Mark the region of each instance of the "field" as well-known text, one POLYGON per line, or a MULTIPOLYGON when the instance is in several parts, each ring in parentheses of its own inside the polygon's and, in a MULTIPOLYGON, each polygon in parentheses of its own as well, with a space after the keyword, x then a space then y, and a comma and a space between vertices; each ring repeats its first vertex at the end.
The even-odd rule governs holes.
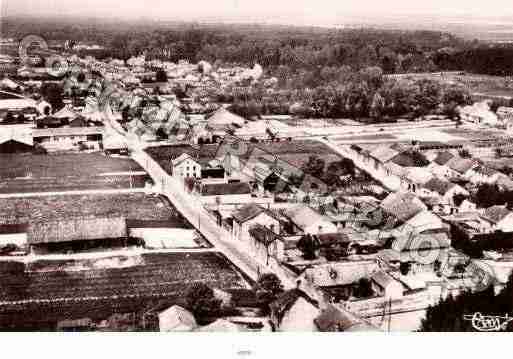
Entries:
POLYGON ((428 79, 438 81, 444 84, 451 85, 459 85, 467 88, 474 97, 478 100, 485 98, 492 98, 496 97, 513 98, 513 77, 509 76, 502 77, 500 76, 496 76, 473 74, 460 74, 452 72, 448 72, 446 73, 425 73, 411 74, 391 75, 390 77, 412 80, 428 79))
POLYGON ((126 194, 106 194, 51 196, 15 198, 0 199, 0 224, 35 223, 79 217, 94 217, 121 216, 127 219, 142 220, 153 220, 166 221, 180 228, 191 228, 185 220, 171 205, 166 198, 149 196, 142 193, 128 193, 126 194))
POLYGON ((2 154, 0 158, 0 193, 23 193, 80 190, 97 190, 104 189, 137 188, 144 187, 145 182, 149 180, 149 176, 142 174, 143 170, 137 163, 130 159, 109 157, 101 154, 76 154, 36 155, 2 154), (130 172, 139 172, 131 175, 130 172))
POLYGON ((8 263, 1 263, 0 270, 0 329, 52 329, 58 321, 66 319, 90 318, 98 320, 103 319, 114 313, 140 312, 149 309, 157 304, 168 306, 175 304, 183 304, 183 296, 189 284, 200 281, 212 287, 225 290, 235 288, 248 288, 248 284, 241 274, 224 256, 218 253, 184 253, 144 254, 140 256, 112 259, 126 265, 116 268, 99 268, 88 263, 55 262, 30 264, 24 269, 22 264, 8 266, 12 268, 5 268, 8 263), (92 267, 86 270, 72 270, 79 264, 92 267), (22 300, 30 302, 15 303, 22 300), (58 264, 61 269, 55 269, 58 264))

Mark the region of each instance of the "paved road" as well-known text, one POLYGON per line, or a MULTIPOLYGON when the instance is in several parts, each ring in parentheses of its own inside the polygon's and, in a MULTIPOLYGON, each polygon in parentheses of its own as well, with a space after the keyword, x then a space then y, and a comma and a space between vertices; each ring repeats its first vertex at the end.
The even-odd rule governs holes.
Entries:
MULTIPOLYGON (((237 266, 250 277, 254 280, 258 279, 259 274, 269 271, 265 264, 257 262, 243 242, 233 240, 231 234, 222 227, 218 226, 202 205, 196 196, 190 194, 184 191, 183 185, 179 180, 168 175, 159 167, 156 167, 152 160, 148 160, 148 155, 139 150, 133 153, 132 158, 141 165, 161 188, 161 192, 171 201, 176 208, 199 232, 203 234, 208 241, 224 254, 237 266)), ((295 285, 295 281, 293 277, 282 273, 276 273, 280 278, 286 287, 291 287, 295 285)))

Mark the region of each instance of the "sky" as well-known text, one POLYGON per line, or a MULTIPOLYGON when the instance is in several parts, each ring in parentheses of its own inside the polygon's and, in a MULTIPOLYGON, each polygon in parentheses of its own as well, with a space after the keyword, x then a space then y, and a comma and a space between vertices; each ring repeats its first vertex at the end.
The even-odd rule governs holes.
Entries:
POLYGON ((420 1, 410 0, 0 0, 2 16, 19 15, 43 16, 47 15, 88 16, 130 18, 138 18, 142 17, 160 20, 260 22, 319 25, 328 24, 338 24, 355 17, 374 17, 405 14, 426 15, 464 15, 473 17, 513 15, 512 0, 424 0, 420 1))

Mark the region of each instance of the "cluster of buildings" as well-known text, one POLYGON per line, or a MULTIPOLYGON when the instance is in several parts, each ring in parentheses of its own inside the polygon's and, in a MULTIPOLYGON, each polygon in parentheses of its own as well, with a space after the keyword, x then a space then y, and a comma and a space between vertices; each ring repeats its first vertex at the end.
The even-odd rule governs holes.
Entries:
MULTIPOLYGON (((233 291, 229 284, 211 280, 221 301, 232 301, 242 315, 226 315, 203 326, 174 296, 154 317, 161 331, 216 331, 265 330, 340 331, 372 330, 381 326, 384 316, 411 310, 421 319, 425 309, 448 295, 474 289, 472 282, 461 280, 475 276, 477 270, 493 277, 491 282, 497 290, 505 284, 505 276, 495 276, 486 269, 500 267, 501 273, 513 269, 508 255, 513 237, 513 212, 505 204, 482 208, 475 195, 483 185, 493 185, 502 191, 513 191, 513 181, 509 175, 472 156, 465 143, 419 142, 389 144, 372 141, 329 148, 328 139, 314 138, 312 149, 303 151, 305 129, 290 126, 278 116, 259 119, 246 119, 230 111, 229 106, 212 101, 208 96, 209 90, 234 85, 247 87, 261 80, 271 85, 274 81, 264 77, 262 66, 217 68, 204 61, 194 64, 183 61, 174 63, 137 57, 124 61, 116 59, 105 61, 70 54, 66 59, 72 70, 61 79, 43 80, 30 69, 20 68, 14 78, 5 77, 0 84, 0 153, 25 153, 98 152, 129 155, 130 140, 145 148, 144 152, 196 202, 204 209, 212 221, 228 235, 222 240, 235 243, 266 272, 272 272, 296 281, 297 287, 278 294, 269 305, 267 315, 253 314, 261 306, 250 287, 233 291), (320 173, 304 173, 308 157, 326 158, 325 166, 348 159, 377 183, 351 194, 350 186, 323 184, 320 173), (54 108, 42 90, 47 81, 62 86, 61 107, 54 108), (105 105, 102 81, 126 96, 105 105), (30 92, 37 100, 22 94, 30 92)), ((166 227, 156 221, 141 223, 141 219, 111 214, 99 217, 41 222, 36 226, 27 221, 0 225, 0 242, 10 244, 30 243, 33 253, 44 255, 63 242, 100 241, 100 247, 112 247, 111 239, 120 247, 128 247, 121 239, 138 238, 144 241, 133 244, 139 251, 177 249, 171 242, 195 244, 199 240, 194 230, 166 227)), ((495 115, 484 103, 459 109, 462 122, 508 128, 513 110, 501 107, 495 115)), ((92 322, 81 318, 59 321, 59 328, 92 327, 92 322)), ((165 207, 165 181, 155 181, 152 195, 165 207)), ((357 177, 350 175, 340 176, 341 183, 353 183, 357 177)), ((168 297, 160 292, 159 283, 153 282, 156 297, 168 297)), ((152 281, 160 263, 151 268, 152 281)), ((182 288, 173 291, 173 295, 184 294, 182 288)), ((202 273, 195 280, 210 278, 202 273)), ((502 147, 507 149, 509 141, 505 139, 502 147)))

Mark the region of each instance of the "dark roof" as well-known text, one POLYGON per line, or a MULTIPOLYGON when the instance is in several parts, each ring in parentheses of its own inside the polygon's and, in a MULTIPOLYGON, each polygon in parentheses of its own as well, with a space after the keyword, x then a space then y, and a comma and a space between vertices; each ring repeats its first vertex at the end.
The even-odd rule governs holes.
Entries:
POLYGON ((440 152, 438 153, 436 158, 432 161, 439 165, 444 165, 455 156, 451 153, 446 151, 442 152, 440 152))
POLYGON ((253 238, 259 242, 264 244, 265 246, 269 246, 269 245, 277 240, 281 240, 281 236, 278 235, 268 228, 262 225, 258 224, 256 224, 249 229, 249 233, 253 238))
POLYGON ((201 194, 204 196, 213 196, 230 195, 251 194, 251 189, 249 184, 244 182, 236 182, 234 183, 207 184, 203 185, 201 189, 201 194))
POLYGON ((349 234, 343 233, 324 233, 326 234, 321 234, 315 235, 313 236, 315 240, 317 240, 320 246, 323 247, 328 247, 333 246, 339 244, 347 244, 351 242, 351 240, 348 235, 349 234))
POLYGON ((451 188, 455 186, 456 185, 452 183, 447 181, 444 181, 435 177, 433 177, 423 186, 428 189, 441 195, 445 195, 451 188))
POLYGON ((393 157, 390 161, 400 166, 405 167, 423 167, 428 166, 429 162, 423 154, 419 152, 415 151, 405 151, 400 153, 393 157))
POLYGON ((511 213, 505 206, 500 206, 496 205, 485 209, 483 216, 484 217, 489 220, 495 223, 499 222, 511 213))
POLYGON ((0 235, 5 234, 11 234, 26 233, 28 232, 29 224, 0 224, 0 235))
POLYGON ((311 304, 316 307, 318 307, 318 302, 312 299, 305 293, 299 289, 295 288, 295 289, 288 290, 277 296, 277 297, 270 305, 271 312, 274 314, 278 321, 278 325, 281 322, 288 310, 290 310, 296 301, 300 298, 304 299, 311 304))
POLYGON ((492 176, 498 173, 497 171, 489 167, 481 165, 479 165, 474 168, 474 172, 475 171, 485 176, 492 176))
POLYGON ((0 153, 24 153, 31 152, 34 150, 34 146, 15 140, 11 139, 6 141, 2 143, 0 143, 0 153))
POLYGON ((168 220, 145 220, 127 219, 126 224, 127 228, 187 228, 188 226, 185 220, 183 220, 179 217, 168 220))
POLYGON ((330 303, 326 308, 322 310, 318 317, 314 319, 314 323, 321 332, 337 332, 348 331, 352 328, 356 326, 362 330, 375 330, 374 328, 348 313, 342 311, 330 303))
POLYGON ((260 214, 264 212, 266 212, 270 215, 274 215, 271 211, 267 211, 266 209, 259 205, 255 203, 250 203, 243 206, 233 213, 233 219, 239 223, 242 223, 254 218, 260 214))
POLYGON ((377 284, 380 287, 384 289, 390 284, 394 282, 396 280, 395 279, 385 272, 381 270, 377 272, 376 272, 371 275, 371 280, 377 284))
POLYGON ((413 217, 424 209, 425 209, 425 205, 414 195, 411 193, 407 193, 395 192, 390 194, 383 200, 381 204, 381 208, 388 214, 393 216, 399 220, 404 222, 408 220, 413 217))
POLYGON ((63 242, 85 240, 106 239, 125 238, 127 235, 126 218, 122 217, 92 217, 90 218, 78 217, 74 218, 63 219, 56 221, 50 221, 35 223, 31 224, 28 236, 29 243, 33 244, 48 243, 63 242))
POLYGON ((222 167, 218 167, 214 168, 201 168, 201 177, 204 178, 224 178, 225 176, 225 169, 222 167))
POLYGON ((453 170, 461 174, 463 174, 469 170, 475 165, 475 161, 471 159, 462 158, 458 157, 454 157, 449 161, 447 162, 447 166, 453 170))

